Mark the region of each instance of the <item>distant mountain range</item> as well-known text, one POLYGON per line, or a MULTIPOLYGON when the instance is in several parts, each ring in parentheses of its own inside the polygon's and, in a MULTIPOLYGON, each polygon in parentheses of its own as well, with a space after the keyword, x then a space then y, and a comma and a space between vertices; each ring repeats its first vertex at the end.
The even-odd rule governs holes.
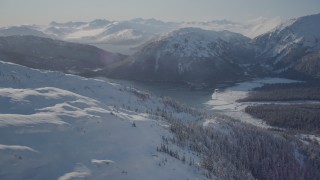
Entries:
MULTIPOLYGON (((206 84, 221 82, 242 80, 250 77, 272 75, 289 75, 320 78, 319 64, 320 56, 320 13, 291 20, 280 25, 268 32, 251 39, 241 34, 225 30, 219 31, 208 30, 214 25, 227 28, 243 26, 226 20, 203 23, 167 23, 152 19, 146 20, 142 19, 120 22, 113 22, 105 20, 96 20, 88 23, 80 22, 58 23, 54 22, 38 31, 28 26, 22 26, 21 28, 30 28, 35 30, 29 32, 41 37, 45 33, 51 37, 82 42, 95 42, 108 43, 119 46, 135 46, 139 44, 139 48, 135 49, 135 53, 129 56, 111 53, 92 46, 66 42, 33 36, 9 36, 0 38, 0 59, 36 68, 55 70, 87 76, 100 76, 149 81, 167 81, 206 84), (192 27, 176 29, 178 27, 187 26, 186 24, 203 27, 199 28, 192 27), (83 36, 90 34, 92 36, 83 36)), ((4 34, 4 28, 0 32, 4 34)))
POLYGON ((63 41, 34 36, 8 36, 6 37, 0 37, 0 59, 3 61, 11 62, 33 68, 51 70, 74 74, 79 74, 100 69, 116 61, 119 61, 125 57, 124 55, 116 54, 105 51, 93 46, 81 44, 65 42, 63 41))
POLYGON ((248 37, 253 38, 274 28, 281 23, 281 19, 278 18, 272 19, 259 18, 242 24, 226 20, 217 20, 205 22, 165 22, 154 19, 143 19, 140 18, 127 21, 111 21, 102 19, 98 19, 90 22, 74 22, 58 23, 54 21, 47 25, 41 26, 40 25, 18 26, 0 28, 0 36, 17 35, 31 35, 43 37, 49 37, 62 40, 90 44, 94 45, 103 49, 126 54, 133 54, 141 46, 153 39, 177 29, 188 27, 196 27, 208 30, 212 30, 216 31, 227 30, 234 32, 240 33, 248 37))
MULTIPOLYGON (((0 29, 0 179, 56 179, 60 180, 75 179, 267 179, 319 179, 319 137, 316 131, 305 134, 302 130, 270 128, 260 121, 252 124, 259 124, 262 128, 236 121, 257 122, 242 113, 244 107, 257 103, 244 104, 234 103, 256 84, 263 85, 262 81, 247 82, 230 88, 221 94, 205 104, 218 107, 207 112, 205 107, 200 111, 183 105, 167 97, 158 97, 131 87, 96 79, 84 78, 79 76, 91 77, 100 76, 133 80, 188 83, 191 87, 199 88, 216 83, 236 82, 254 77, 272 75, 276 76, 291 75, 320 79, 320 13, 288 21, 267 32, 260 35, 269 24, 249 25, 253 38, 249 38, 240 33, 231 32, 232 28, 246 29, 244 25, 225 20, 202 23, 167 23, 152 19, 146 20, 142 19, 120 22, 101 20, 86 22, 51 23, 47 26, 23 26, 0 29), (128 56, 101 49, 90 44, 98 44, 104 46, 121 48, 135 52, 128 56)), ((299 112, 293 112, 296 118, 310 124, 299 112)), ((264 82, 280 83, 284 81, 267 78, 264 82)), ((182 98, 194 100, 187 93, 182 98)), ((283 106, 289 102, 283 101, 276 106, 283 106)), ((292 111, 300 108, 281 108, 292 111)), ((314 106, 306 106, 307 113, 314 106)), ((258 19, 253 24, 266 20, 258 19)))

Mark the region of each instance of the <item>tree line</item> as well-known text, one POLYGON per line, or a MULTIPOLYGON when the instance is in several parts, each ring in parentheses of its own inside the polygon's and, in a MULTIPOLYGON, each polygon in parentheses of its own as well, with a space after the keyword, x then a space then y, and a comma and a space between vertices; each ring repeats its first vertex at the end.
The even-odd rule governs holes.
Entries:
POLYGON ((262 104, 264 105, 249 106, 245 108, 245 112, 257 118, 264 120, 268 125, 275 126, 283 128, 288 128, 296 130, 303 131, 309 133, 313 133, 320 134, 320 104, 302 104, 290 105, 268 104, 262 104))
POLYGON ((203 114, 194 109, 189 109, 169 98, 164 98, 164 102, 169 106, 164 109, 158 109, 155 113, 163 118, 170 123, 170 130, 175 136, 169 137, 158 147, 158 151, 166 153, 180 160, 184 159, 181 153, 171 150, 170 143, 180 146, 193 152, 200 158, 200 162, 193 163, 193 165, 200 166, 208 171, 212 175, 206 175, 206 177, 216 176, 220 179, 311 179, 320 179, 320 149, 318 144, 311 144, 305 145, 295 137, 283 132, 272 131, 243 123, 225 116, 203 114), (176 116, 168 107, 197 116, 201 116, 198 121, 187 121, 176 116), (207 119, 213 119, 217 123, 207 126, 203 126, 203 121, 207 119))

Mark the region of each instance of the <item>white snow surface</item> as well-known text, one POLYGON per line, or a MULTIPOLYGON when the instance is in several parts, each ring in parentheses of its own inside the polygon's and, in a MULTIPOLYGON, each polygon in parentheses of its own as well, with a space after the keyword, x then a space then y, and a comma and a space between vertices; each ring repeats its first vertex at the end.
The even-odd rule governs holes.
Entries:
MULTIPOLYGON (((71 75, 65 75, 59 72, 35 70, 10 63, 0 62, 0 179, 57 179, 61 180, 72 179, 175 179, 204 179, 201 169, 184 164, 180 161, 156 150, 162 141, 162 136, 172 136, 168 129, 168 124, 160 117, 146 113, 146 110, 166 108, 164 104, 160 102, 159 98, 146 94, 149 98, 143 100, 134 93, 142 93, 131 88, 98 80, 83 78, 71 75), (131 124, 135 121, 136 127, 131 124)), ((188 151, 172 145, 178 152, 183 153, 198 160, 188 151)), ((191 120, 196 118, 191 115, 183 114, 191 120)), ((175 114, 174 109, 167 109, 175 114)), ((177 113, 177 117, 182 115, 177 113)))
POLYGON ((256 38, 264 38, 262 43, 266 45, 262 51, 262 54, 266 54, 270 56, 270 57, 274 57, 279 56, 277 61, 280 61, 283 56, 290 52, 292 48, 301 46, 305 48, 309 51, 320 50, 320 32, 319 34, 320 26, 320 14, 316 14, 314 15, 306 16, 295 19, 289 20, 281 24, 275 28, 271 31, 256 38))
POLYGON ((67 173, 62 176, 57 179, 59 180, 85 180, 91 175, 91 171, 85 166, 81 164, 77 164, 75 168, 74 167, 74 171, 67 173))
POLYGON ((37 152, 37 151, 31 148, 26 146, 12 145, 6 145, 0 144, 0 150, 5 150, 20 151, 26 151, 37 152))
MULTIPOLYGON (((264 123, 261 119, 254 118, 248 114, 243 111, 248 105, 252 105, 255 103, 237 102, 238 100, 246 97, 249 91, 254 88, 263 86, 264 84, 287 83, 299 82, 295 80, 286 79, 282 78, 265 78, 263 79, 256 79, 251 81, 239 83, 233 86, 229 87, 225 89, 218 90, 218 91, 212 94, 212 99, 204 104, 213 111, 232 117, 243 122, 249 123, 260 127, 267 128, 271 127, 264 123)), ((205 125, 209 125, 207 124, 211 122, 205 122, 204 126, 205 125)))
POLYGON ((254 38, 260 35, 264 34, 273 30, 283 23, 284 21, 279 17, 274 18, 270 19, 261 17, 247 22, 253 27, 242 33, 246 36, 252 38, 254 38))
POLYGON ((65 37, 65 40, 73 40, 73 39, 75 40, 84 38, 89 37, 96 36, 103 32, 106 29, 102 28, 97 28, 99 29, 81 29, 77 31, 73 32, 69 34, 65 37))

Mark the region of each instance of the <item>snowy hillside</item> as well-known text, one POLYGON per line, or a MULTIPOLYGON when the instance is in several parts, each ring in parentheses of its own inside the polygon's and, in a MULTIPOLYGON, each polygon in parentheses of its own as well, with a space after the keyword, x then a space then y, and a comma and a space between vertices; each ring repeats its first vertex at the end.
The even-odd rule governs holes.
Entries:
POLYGON ((281 25, 271 32, 256 38, 257 43, 264 43, 265 47, 264 52, 274 57, 282 53, 290 48, 293 48, 300 45, 309 49, 310 51, 320 49, 320 46, 318 40, 320 37, 319 31, 320 29, 320 14, 315 15, 307 16, 296 19, 293 19, 281 25))
POLYGON ((221 116, 217 114, 209 114, 186 107, 166 97, 160 98, 133 88, 98 80, 81 78, 73 75, 66 75, 62 73, 36 70, 9 63, 0 62, 0 179, 56 179, 60 180, 83 179, 211 179, 259 179, 266 177, 273 179, 318 179, 320 175, 317 170, 317 160, 308 157, 314 157, 308 146, 294 141, 281 132, 267 130, 241 123, 226 116, 221 116))
POLYGON ((258 53, 259 57, 268 61, 269 65, 273 67, 276 72, 281 72, 292 69, 303 74, 318 77, 319 73, 312 68, 319 68, 315 60, 319 58, 320 42, 319 43, 320 35, 320 13, 315 15, 305 16, 297 19, 293 19, 282 24, 272 31, 260 36, 255 39, 255 44, 261 49, 258 53))
POLYGON ((213 83, 219 81, 223 81, 245 77, 245 71, 249 71, 248 65, 245 67, 241 65, 249 64, 253 58, 253 51, 250 43, 250 39, 245 37, 240 34, 224 31, 219 32, 215 31, 204 30, 197 28, 183 28, 169 33, 154 40, 147 44, 139 51, 127 59, 126 62, 120 65, 114 71, 108 74, 113 77, 162 81, 183 81, 201 83, 213 83))
MULTIPOLYGON (((280 17, 273 18, 271 19, 260 17, 249 21, 246 23, 249 28, 242 30, 244 31, 238 31, 248 37, 253 38, 257 37, 258 36, 269 32, 273 30, 284 22, 280 17)), ((236 30, 235 32, 237 32, 236 30)))
POLYGON ((21 26, 17 26, 2 28, 0 28, 0 36, 6 36, 23 35, 29 35, 43 37, 49 38, 51 36, 45 33, 40 30, 36 30, 39 28, 36 26, 29 26, 23 25, 21 26))
MULTIPOLYGON (((96 80, 91 80, 55 72, 34 70, 8 63, 0 62, 0 130, 0 179, 57 179, 62 180, 73 179, 203 179, 201 171, 170 156, 157 151, 162 142, 162 137, 172 137, 168 130, 168 124, 161 117, 147 113, 154 111, 158 108, 165 109, 165 105, 156 98, 148 94, 129 88, 125 88, 119 85, 96 80)), ((173 145, 176 152, 192 158, 196 161, 197 157, 184 150, 173 145)), ((191 121, 194 116, 185 114, 191 121)))

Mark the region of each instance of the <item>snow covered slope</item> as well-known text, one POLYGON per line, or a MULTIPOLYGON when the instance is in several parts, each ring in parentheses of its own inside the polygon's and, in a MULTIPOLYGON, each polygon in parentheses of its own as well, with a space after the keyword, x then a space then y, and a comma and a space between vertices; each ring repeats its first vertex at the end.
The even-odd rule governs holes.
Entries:
POLYGON ((270 32, 260 36, 255 39, 255 44, 261 48, 260 52, 258 52, 259 58, 266 60, 268 64, 272 67, 274 71, 281 72, 289 70, 293 70, 306 75, 310 75, 316 77, 320 77, 320 73, 316 70, 320 67, 318 62, 319 58, 320 42, 320 14, 314 14, 316 15, 305 16, 297 19, 293 19, 285 23, 278 27, 274 30, 270 32))
MULTIPOLYGON (((260 17, 249 21, 246 23, 247 27, 248 28, 244 28, 241 32, 241 29, 239 32, 248 37, 253 38, 257 37, 258 36, 269 32, 273 30, 284 22, 280 17, 273 18, 271 19, 260 17)), ((239 31, 234 31, 237 32, 239 31)))
POLYGON ((262 34, 266 33, 270 31, 282 23, 282 21, 279 17, 270 19, 268 18, 259 17, 259 18, 254 19, 243 23, 239 23, 227 20, 214 20, 206 22, 185 22, 180 24, 180 27, 195 27, 208 30, 221 31, 225 30, 233 32, 240 33, 245 36, 250 38, 254 38, 262 34))
MULTIPOLYGON (((162 144, 162 137, 172 136, 167 129, 168 124, 160 117, 149 112, 156 112, 156 109, 166 109, 174 113, 173 109, 168 108, 157 98, 143 92, 130 88, 97 80, 86 79, 70 75, 65 75, 59 72, 53 72, 34 70, 14 64, 0 62, 0 179, 57 179, 61 180, 72 179, 204 179, 197 168, 184 163, 164 153, 158 152, 156 148, 162 144)), ((198 159, 187 151, 177 147, 172 146, 180 154, 198 159)), ((191 121, 196 117, 185 114, 191 121)))
POLYGON ((241 78, 245 77, 244 69, 241 65, 247 64, 252 60, 253 54, 252 48, 249 43, 250 39, 239 34, 226 31, 210 31, 197 28, 182 28, 159 38, 144 46, 142 49, 126 60, 127 63, 123 64, 110 75, 119 77, 148 80, 171 81, 205 82, 210 83, 241 78))

